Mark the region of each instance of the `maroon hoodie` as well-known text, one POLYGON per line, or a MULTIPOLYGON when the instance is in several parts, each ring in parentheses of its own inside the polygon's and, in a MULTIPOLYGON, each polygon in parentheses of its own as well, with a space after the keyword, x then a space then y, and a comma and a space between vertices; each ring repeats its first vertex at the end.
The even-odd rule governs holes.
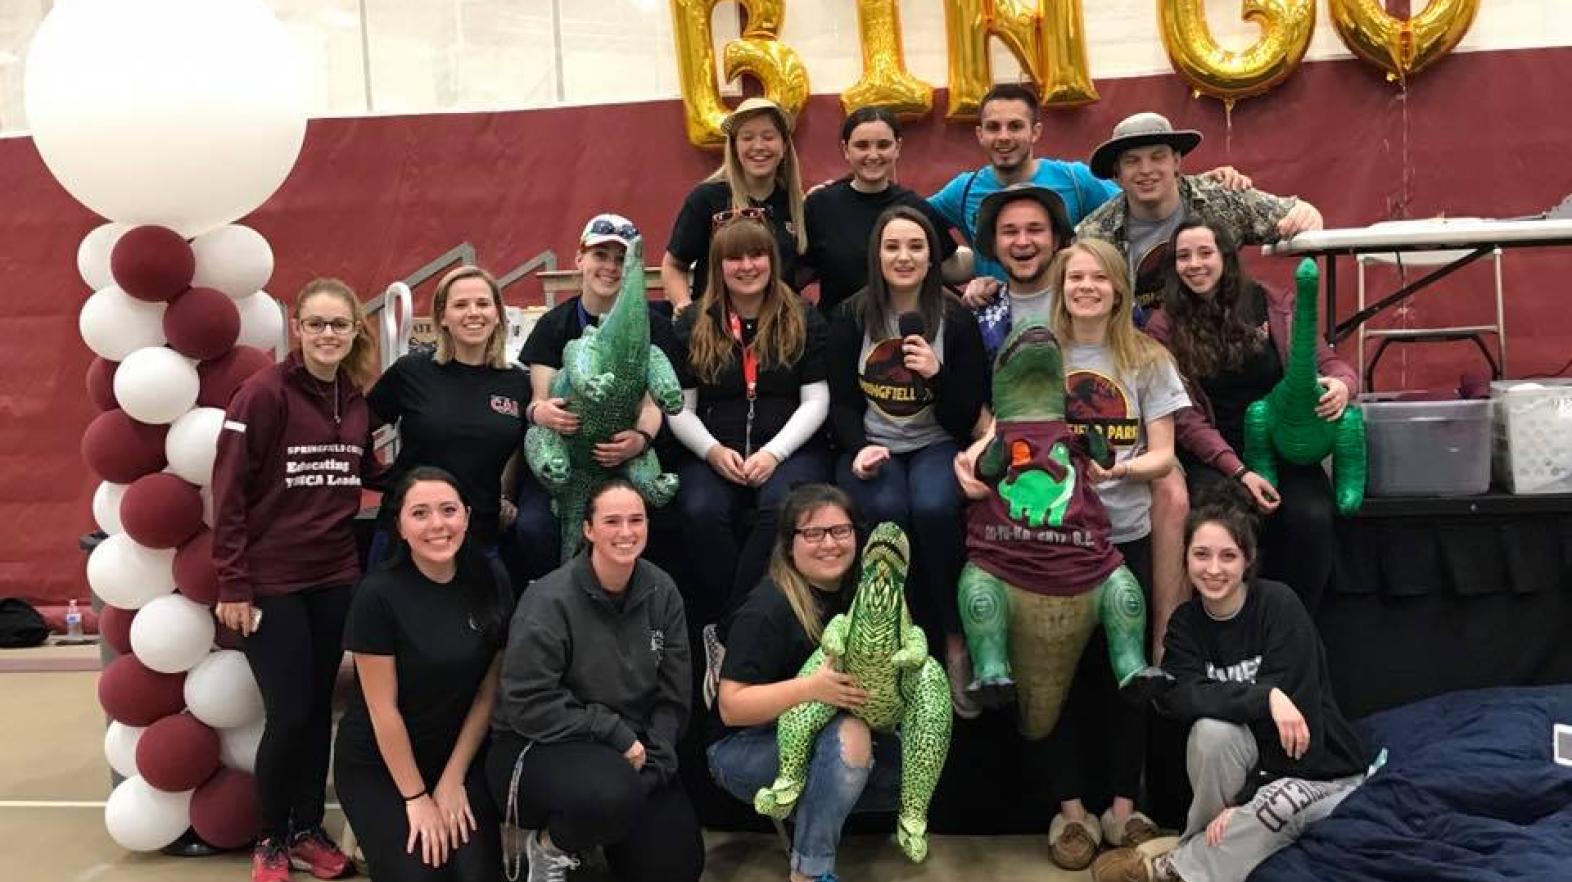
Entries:
POLYGON ((232 397, 218 443, 213 482, 215 509, 212 556, 218 573, 221 602, 248 601, 257 596, 281 595, 312 586, 355 583, 361 574, 352 523, 360 505, 363 476, 375 471, 369 410, 360 390, 344 374, 327 384, 310 375, 296 352, 288 360, 249 378, 232 397))

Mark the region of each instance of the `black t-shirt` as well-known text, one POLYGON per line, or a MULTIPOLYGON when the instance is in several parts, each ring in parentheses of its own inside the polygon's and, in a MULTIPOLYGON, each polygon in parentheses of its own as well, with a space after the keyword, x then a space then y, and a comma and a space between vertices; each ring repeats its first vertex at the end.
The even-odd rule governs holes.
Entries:
MULTIPOLYGON (((731 191, 726 181, 706 181, 695 187, 686 198, 676 220, 666 249, 681 264, 694 266, 690 286, 693 300, 697 301, 706 288, 708 276, 708 260, 715 214, 731 209, 731 191)), ((800 288, 801 259, 797 251, 795 226, 790 211, 790 202, 786 191, 778 185, 765 201, 749 199, 751 206, 766 208, 782 261, 779 278, 795 290, 800 288)))
MULTIPOLYGON (((556 306, 541 316, 521 349, 519 361, 526 365, 540 365, 560 370, 563 362, 563 353, 567 343, 581 336, 585 327, 592 325, 598 326, 601 317, 591 314, 581 307, 581 296, 574 296, 556 306)), ((650 341, 671 359, 677 351, 671 316, 652 302, 649 306, 650 341)))
MULTIPOLYGON (((721 624, 718 635, 726 649, 720 676, 724 679, 751 685, 769 684, 795 678, 818 644, 810 639, 783 592, 772 580, 767 577, 749 593, 742 604, 721 624)), ((848 587, 836 592, 826 592, 812 589, 823 623, 846 610, 852 588, 848 587)), ((718 724, 711 734, 716 738, 737 729, 718 724)))
POLYGON ((893 184, 878 193, 865 193, 855 189, 847 178, 820 189, 806 199, 804 211, 809 240, 803 262, 816 273, 820 284, 819 309, 827 314, 837 305, 852 296, 866 284, 870 238, 878 216, 893 205, 906 205, 923 212, 938 231, 940 251, 934 262, 934 269, 956 251, 956 244, 947 232, 947 225, 926 200, 910 189, 893 184))
MULTIPOLYGON (((1212 407, 1217 430, 1236 452, 1243 452, 1243 415, 1251 403, 1264 397, 1283 376, 1283 367, 1278 350, 1264 334, 1260 344, 1237 369, 1226 369, 1214 375, 1196 378, 1212 407)), ((1238 307, 1250 325, 1266 326, 1267 306, 1264 290, 1255 285, 1239 302, 1238 307)))
MULTIPOLYGON (((409 562, 369 573, 355 592, 345 626, 344 647, 348 652, 394 657, 397 680, 397 705, 419 765, 423 767, 445 764, 488 667, 506 642, 506 625, 512 610, 511 592, 499 567, 477 554, 464 556, 458 575, 448 584, 433 583, 409 562)), ((374 764, 383 762, 373 731, 366 701, 358 685, 349 696, 338 733, 337 752, 346 761, 374 764)))
MULTIPOLYGON (((508 460, 521 445, 526 426, 522 414, 531 396, 527 372, 516 367, 500 368, 470 366, 454 360, 438 365, 428 353, 405 355, 386 370, 365 398, 380 421, 399 424, 400 450, 386 481, 391 488, 414 466, 438 466, 455 475, 472 508, 469 530, 469 540, 488 546, 497 542, 502 473, 508 460)), ((380 521, 385 528, 391 521, 392 512, 384 512, 380 521)))
MULTIPOLYGON (((827 323, 820 313, 800 298, 794 298, 795 307, 803 312, 805 323, 805 338, 802 351, 792 363, 766 366, 761 363, 757 379, 751 449, 756 451, 771 440, 789 419, 799 404, 801 387, 826 380, 828 375, 826 357, 827 323)), ((700 310, 688 309, 679 317, 675 330, 682 357, 673 360, 683 389, 698 389, 697 415, 718 442, 742 453, 746 442, 748 404, 739 346, 734 343, 731 358, 721 370, 713 383, 701 380, 694 372, 687 356, 687 349, 700 310)), ((757 326, 754 320, 742 320, 743 344, 751 343, 757 326)), ((712 312, 722 329, 726 327, 722 309, 718 303, 712 312)))

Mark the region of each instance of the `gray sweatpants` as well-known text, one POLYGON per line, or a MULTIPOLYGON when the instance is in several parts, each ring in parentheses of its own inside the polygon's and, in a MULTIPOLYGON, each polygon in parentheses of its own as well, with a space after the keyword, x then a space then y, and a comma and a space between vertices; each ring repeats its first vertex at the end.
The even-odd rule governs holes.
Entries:
POLYGON ((1259 863, 1297 839, 1308 826, 1329 815, 1364 779, 1362 774, 1326 782, 1283 777, 1261 787, 1250 801, 1233 812, 1220 845, 1209 846, 1204 835, 1207 826, 1244 787, 1249 772, 1260 758, 1253 734, 1244 725, 1203 718, 1194 723, 1187 744, 1187 769, 1194 793, 1184 836, 1169 857, 1175 869, 1186 882, 1242 882, 1259 863))

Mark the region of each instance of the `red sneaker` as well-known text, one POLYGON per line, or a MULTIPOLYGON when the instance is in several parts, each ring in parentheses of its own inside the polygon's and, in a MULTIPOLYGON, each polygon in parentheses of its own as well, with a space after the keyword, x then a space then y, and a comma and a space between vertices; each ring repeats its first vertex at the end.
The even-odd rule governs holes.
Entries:
POLYGON ((258 841, 254 847, 251 878, 252 882, 290 882, 290 863, 289 856, 281 842, 276 839, 266 839, 258 841))
POLYGON ((307 870, 318 879, 329 880, 342 878, 354 874, 355 868, 352 862, 321 828, 297 832, 292 836, 288 855, 289 863, 294 869, 307 870))

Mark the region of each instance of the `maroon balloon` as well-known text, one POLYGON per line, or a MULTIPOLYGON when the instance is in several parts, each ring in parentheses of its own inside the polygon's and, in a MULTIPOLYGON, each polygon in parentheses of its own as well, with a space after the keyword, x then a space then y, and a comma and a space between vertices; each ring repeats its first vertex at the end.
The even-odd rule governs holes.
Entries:
POLYGON ((164 717, 149 726, 138 741, 136 752, 137 769, 147 783, 158 790, 177 793, 195 789, 212 775, 220 764, 220 737, 216 731, 188 714, 181 713, 164 717))
POLYGON ((145 475, 161 471, 167 464, 164 447, 168 426, 141 423, 131 418, 118 408, 104 412, 94 418, 83 434, 80 451, 87 466, 103 480, 128 485, 145 475))
POLYGON ((192 288, 171 301, 163 317, 163 328, 170 347, 190 358, 209 359, 222 355, 234 346, 240 332, 240 315, 234 301, 219 291, 208 288, 192 288))
POLYGON ((197 405, 206 407, 226 408, 235 390, 248 378, 257 372, 275 364, 273 356, 261 349, 248 346, 235 346, 228 352, 215 359, 202 362, 198 367, 200 387, 197 405))
POLYGON ((99 613, 98 620, 99 633, 104 643, 121 656, 132 653, 130 644, 129 631, 136 612, 109 605, 105 605, 99 613))
POLYGON ((174 558, 173 575, 179 592, 192 601, 212 606, 218 602, 218 580, 212 558, 212 533, 206 529, 202 529, 180 546, 174 558))
POLYGON ((147 301, 168 301, 188 289, 194 276, 196 263, 194 253, 184 238, 168 228, 146 225, 130 229, 117 241, 111 253, 110 268, 116 283, 130 296, 147 301))
POLYGON ((218 848, 231 849, 240 848, 253 840, 258 831, 255 797, 256 786, 253 775, 239 770, 221 768, 195 790, 190 805, 190 820, 192 828, 203 841, 218 848))
POLYGON ((166 674, 153 671, 145 666, 133 655, 128 654, 111 661, 104 669, 96 686, 101 707, 112 719, 129 726, 147 726, 164 717, 182 710, 185 705, 183 693, 184 673, 166 674))
POLYGON ((94 358, 86 374, 86 387, 90 400, 102 411, 108 411, 119 407, 113 392, 113 379, 119 363, 100 358, 94 358))
POLYGON ((150 548, 165 549, 178 547, 202 529, 203 504, 198 488, 175 475, 160 472, 141 477, 127 487, 120 505, 121 521, 126 533, 139 543, 150 548))

